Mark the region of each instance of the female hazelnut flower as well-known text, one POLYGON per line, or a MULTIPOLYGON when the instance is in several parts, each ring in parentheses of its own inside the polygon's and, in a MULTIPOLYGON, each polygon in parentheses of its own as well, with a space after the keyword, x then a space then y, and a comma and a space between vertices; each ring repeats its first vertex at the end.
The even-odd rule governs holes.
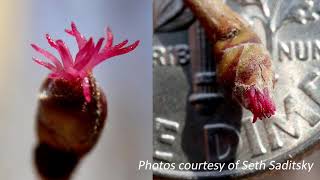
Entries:
POLYGON ((92 72, 93 68, 102 62, 112 57, 120 55, 125 54, 135 49, 138 45, 140 41, 136 41, 131 45, 124 47, 128 43, 128 39, 114 46, 113 45, 113 35, 110 29, 107 27, 106 33, 106 37, 107 41, 103 48, 102 47, 103 42, 106 38, 100 38, 96 44, 94 42, 91 36, 88 41, 84 36, 80 34, 74 22, 71 22, 71 29, 66 29, 65 32, 75 37, 79 50, 74 60, 68 48, 63 41, 59 39, 55 41, 46 33, 46 38, 50 46, 56 49, 60 56, 62 63, 53 55, 49 52, 45 50, 34 44, 30 44, 35 50, 43 55, 52 62, 51 63, 43 61, 33 57, 33 60, 37 63, 51 70, 51 72, 48 77, 51 78, 58 79, 60 78, 69 81, 76 81, 80 80, 83 89, 83 93, 85 98, 88 103, 91 99, 90 92, 90 86, 88 76, 92 72))
POLYGON ((207 32, 207 33, 214 43, 214 54, 216 59, 217 69, 217 79, 219 83, 223 85, 228 93, 244 107, 253 113, 253 124, 258 119, 270 117, 275 114, 276 108, 272 99, 273 81, 272 61, 269 53, 255 32, 250 28, 248 24, 244 22, 239 15, 232 10, 220 0, 216 0, 212 1, 208 0, 186 0, 186 2, 202 24, 207 32))
POLYGON ((96 143, 102 131, 107 115, 107 101, 103 92, 96 82, 92 74, 93 68, 107 59, 133 51, 138 45, 140 41, 135 41, 133 44, 126 46, 128 39, 116 45, 113 45, 113 34, 108 27, 106 31, 106 38, 100 38, 95 44, 92 37, 88 39, 81 35, 73 21, 70 29, 64 30, 76 39, 79 50, 74 59, 68 48, 62 40, 53 40, 47 33, 46 38, 50 46, 56 49, 60 55, 61 61, 51 53, 34 44, 31 45, 35 50, 45 56, 51 62, 46 62, 33 57, 33 61, 47 68, 51 71, 41 86, 39 100, 37 117, 37 129, 39 144, 43 144, 57 151, 72 153, 80 157, 91 150, 96 143), (103 45, 105 39, 108 41, 103 45))

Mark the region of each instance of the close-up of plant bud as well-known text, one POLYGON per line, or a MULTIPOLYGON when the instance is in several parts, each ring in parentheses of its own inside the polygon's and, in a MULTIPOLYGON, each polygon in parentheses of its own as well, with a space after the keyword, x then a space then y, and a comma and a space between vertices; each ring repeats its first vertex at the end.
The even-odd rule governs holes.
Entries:
POLYGON ((77 81, 69 82, 63 79, 46 79, 43 84, 40 91, 39 100, 37 119, 37 129, 39 141, 61 151, 72 152, 76 154, 80 157, 87 152, 91 150, 95 143, 96 143, 106 121, 107 109, 107 100, 102 90, 98 87, 93 77, 89 75, 90 97, 91 101, 87 103, 82 92, 81 83, 77 81))
POLYGON ((272 99, 273 81, 272 61, 268 51, 257 35, 245 21, 220 0, 211 1, 207 0, 187 0, 186 3, 193 11, 207 32, 209 38, 214 42, 213 48, 217 66, 217 80, 221 85, 225 87, 226 94, 239 102, 244 107, 252 112, 253 116, 253 124, 257 119, 261 119, 270 117, 275 113, 276 109, 275 105, 272 99))
MULTIPOLYGON (((79 159, 93 148, 99 138, 105 123, 108 111, 107 106, 107 100, 104 92, 97 84, 92 72, 93 68, 100 63, 114 56, 125 54, 135 49, 139 45, 139 40, 130 45, 125 47, 128 42, 128 39, 116 45, 113 45, 113 34, 109 28, 106 29, 106 37, 107 41, 104 47, 101 47, 105 38, 100 38, 98 42, 95 44, 92 37, 88 40, 80 34, 75 24, 71 22, 71 30, 64 30, 70 35, 75 37, 79 50, 74 61, 69 50, 62 40, 53 41, 47 33, 46 38, 48 43, 59 52, 62 63, 52 54, 34 44, 30 45, 36 50, 52 62, 42 61, 36 58, 33 58, 36 63, 52 71, 44 81, 40 89, 37 116, 37 132, 39 145, 38 150, 41 146, 45 146, 53 152, 70 153, 79 159)), ((39 156, 45 152, 42 152, 35 155, 39 156)), ((37 160, 38 165, 42 161, 37 160)), ((46 166, 42 163, 40 167, 46 166)))

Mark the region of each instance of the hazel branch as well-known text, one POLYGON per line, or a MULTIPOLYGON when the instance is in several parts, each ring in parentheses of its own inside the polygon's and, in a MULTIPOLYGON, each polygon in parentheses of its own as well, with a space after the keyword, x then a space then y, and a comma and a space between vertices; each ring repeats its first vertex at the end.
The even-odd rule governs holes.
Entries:
POLYGON ((185 2, 190 8, 194 13, 198 19, 205 28, 210 38, 224 39, 228 39, 234 36, 242 29, 248 26, 241 17, 234 12, 220 0, 185 0, 185 2))

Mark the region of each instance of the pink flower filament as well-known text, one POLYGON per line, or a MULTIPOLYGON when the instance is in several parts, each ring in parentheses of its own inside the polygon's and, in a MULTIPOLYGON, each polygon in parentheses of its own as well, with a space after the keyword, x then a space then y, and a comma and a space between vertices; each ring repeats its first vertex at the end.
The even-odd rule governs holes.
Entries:
POLYGON ((88 103, 91 99, 90 92, 90 83, 88 78, 88 74, 92 72, 93 68, 102 62, 112 57, 128 53, 132 51, 139 45, 139 41, 135 41, 135 42, 127 46, 128 40, 126 40, 118 44, 113 46, 113 34, 109 28, 106 29, 106 38, 107 41, 103 48, 103 42, 105 38, 100 38, 96 44, 94 42, 91 36, 88 41, 83 35, 81 35, 76 26, 72 21, 71 26, 71 30, 67 29, 64 31, 74 37, 75 37, 79 50, 74 60, 69 50, 69 49, 62 40, 58 40, 54 41, 47 33, 46 38, 50 46, 56 49, 60 56, 61 62, 54 55, 47 51, 34 44, 30 44, 35 50, 51 61, 51 63, 43 61, 33 57, 33 60, 37 63, 51 70, 51 72, 48 77, 51 78, 62 78, 68 80, 74 80, 81 79, 82 83, 83 93, 85 98, 88 103))
POLYGON ((247 103, 247 107, 253 114, 253 123, 255 123, 257 119, 269 118, 270 117, 275 114, 276 108, 274 103, 271 98, 267 89, 263 89, 263 92, 262 92, 254 87, 251 87, 250 89, 245 92, 244 96, 245 100, 247 103))

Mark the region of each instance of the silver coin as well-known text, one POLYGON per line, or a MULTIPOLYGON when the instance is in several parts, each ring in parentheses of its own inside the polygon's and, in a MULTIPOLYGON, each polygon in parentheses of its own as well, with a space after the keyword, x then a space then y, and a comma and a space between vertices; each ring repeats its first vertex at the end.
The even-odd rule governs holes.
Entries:
MULTIPOLYGON (((225 2, 245 18, 259 34, 272 55, 276 81, 274 93, 277 109, 276 116, 251 124, 252 117, 251 113, 224 97, 215 81, 215 66, 212 60, 211 46, 198 22, 193 23, 190 27, 178 31, 155 33, 153 58, 154 64, 153 74, 154 78, 154 134, 153 138, 154 152, 154 162, 173 162, 177 164, 188 162, 231 162, 248 160, 254 162, 263 160, 267 163, 273 160, 281 162, 294 158, 319 143, 320 137, 320 28, 320 0, 229 0, 225 2)), ((183 179, 192 179, 222 177, 238 177, 252 175, 259 172, 255 170, 239 170, 208 171, 189 171, 154 169, 154 175, 159 176, 183 179)), ((171 12, 170 23, 174 22, 176 14, 171 12)))

